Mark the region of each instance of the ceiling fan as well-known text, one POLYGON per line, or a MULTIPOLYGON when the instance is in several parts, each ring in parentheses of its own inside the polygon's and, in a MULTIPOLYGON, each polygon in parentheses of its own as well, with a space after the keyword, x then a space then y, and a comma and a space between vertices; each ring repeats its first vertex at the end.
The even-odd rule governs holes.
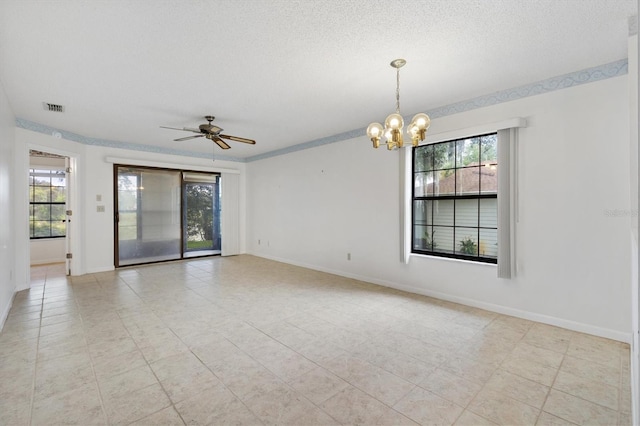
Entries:
POLYGON ((185 131, 189 131, 194 133, 198 133, 197 135, 174 139, 174 141, 184 141, 196 138, 203 137, 203 136, 213 141, 222 149, 229 149, 230 147, 223 139, 250 144, 256 144, 255 140, 230 135, 220 134, 224 129, 212 124, 215 117, 210 115, 204 117, 208 122, 208 124, 201 124, 198 129, 185 127, 183 128, 176 128, 163 126, 159 126, 162 128, 185 131))

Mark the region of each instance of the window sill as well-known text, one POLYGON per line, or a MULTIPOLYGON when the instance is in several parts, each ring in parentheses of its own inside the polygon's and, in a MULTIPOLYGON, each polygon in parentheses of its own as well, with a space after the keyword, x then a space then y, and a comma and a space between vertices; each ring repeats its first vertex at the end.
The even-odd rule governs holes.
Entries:
POLYGON ((493 263, 460 259, 447 257, 430 255, 424 254, 414 253, 409 254, 409 261, 413 257, 425 259, 429 259, 445 261, 451 262, 464 263, 473 265, 486 266, 497 267, 497 263, 493 263))

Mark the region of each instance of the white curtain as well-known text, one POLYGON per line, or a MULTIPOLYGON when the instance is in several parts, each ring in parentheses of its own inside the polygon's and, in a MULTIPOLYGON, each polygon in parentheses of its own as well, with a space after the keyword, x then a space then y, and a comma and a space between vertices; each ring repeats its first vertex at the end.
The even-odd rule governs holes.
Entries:
POLYGON ((400 261, 405 264, 409 263, 411 253, 412 217, 413 206, 412 203, 412 187, 413 183, 412 166, 412 148, 406 147, 399 150, 400 186, 400 225, 401 229, 400 236, 400 261))
POLYGON ((221 209, 221 234, 222 256, 236 255, 240 253, 240 231, 239 224, 240 208, 239 201, 240 179, 239 174, 222 172, 221 177, 221 188, 222 192, 221 209))
POLYGON ((499 166, 498 183, 498 278, 511 279, 515 274, 515 210, 517 203, 517 175, 516 170, 517 128, 498 129, 498 162, 499 166))

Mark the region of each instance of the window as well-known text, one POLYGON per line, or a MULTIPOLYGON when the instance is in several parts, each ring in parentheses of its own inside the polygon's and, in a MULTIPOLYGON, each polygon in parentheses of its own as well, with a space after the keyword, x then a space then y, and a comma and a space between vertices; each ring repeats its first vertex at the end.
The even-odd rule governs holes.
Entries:
POLYGON ((420 146, 413 149, 412 237, 412 253, 424 254, 492 263, 497 263, 498 255, 498 203, 497 152, 498 138, 496 133, 420 146))
POLYGON ((30 169, 29 188, 30 212, 30 239, 65 237, 66 231, 66 181, 65 172, 61 170, 30 169))

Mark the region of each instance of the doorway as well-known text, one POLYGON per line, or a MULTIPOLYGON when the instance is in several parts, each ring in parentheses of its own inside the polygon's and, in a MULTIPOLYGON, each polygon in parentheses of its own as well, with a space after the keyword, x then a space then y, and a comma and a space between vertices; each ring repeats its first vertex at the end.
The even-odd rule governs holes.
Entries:
POLYGON ((58 263, 65 263, 65 270, 67 275, 71 275, 71 249, 70 238, 71 200, 69 188, 70 174, 71 169, 69 157, 39 150, 29 149, 29 220, 30 266, 58 263))

